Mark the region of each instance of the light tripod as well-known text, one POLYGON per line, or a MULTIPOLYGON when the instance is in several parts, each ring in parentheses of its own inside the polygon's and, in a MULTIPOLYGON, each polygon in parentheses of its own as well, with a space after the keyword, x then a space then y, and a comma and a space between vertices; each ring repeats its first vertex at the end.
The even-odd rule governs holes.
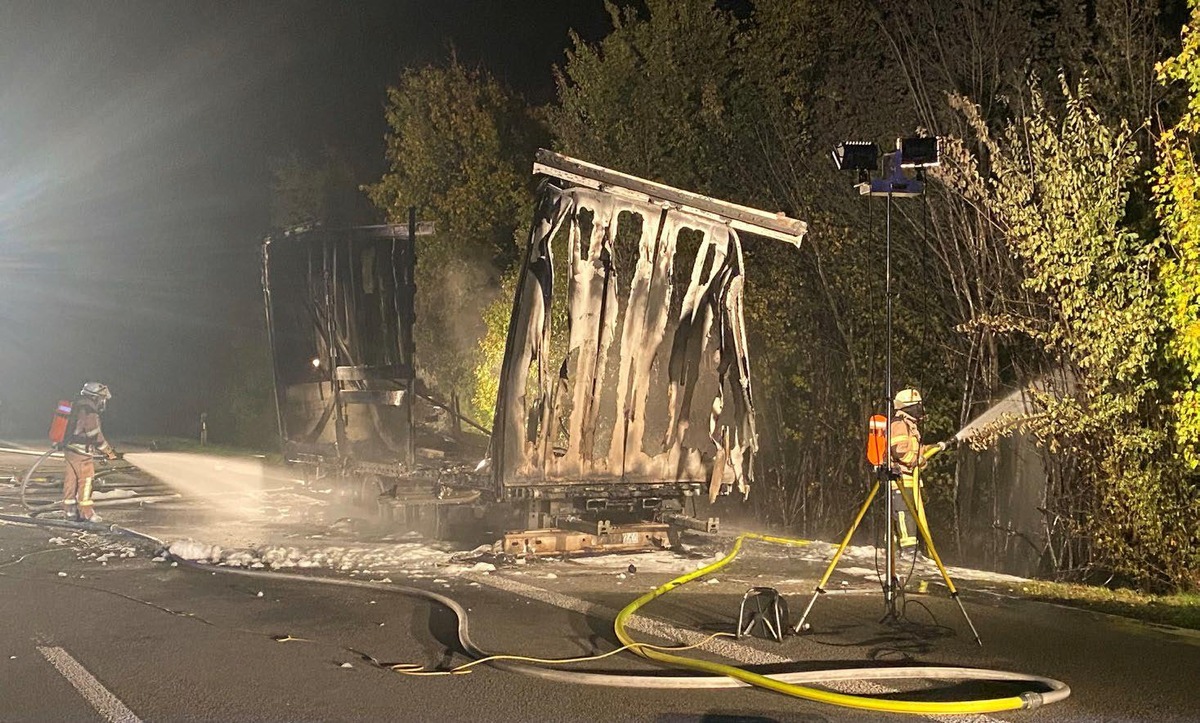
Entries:
MULTIPOLYGON (((897 150, 885 156, 885 176, 879 179, 869 179, 869 173, 877 168, 878 147, 871 143, 842 143, 833 153, 839 169, 859 171, 861 181, 857 186, 861 195, 886 197, 885 285, 886 307, 886 354, 885 377, 886 418, 880 426, 877 417, 872 419, 872 445, 876 441, 884 446, 877 458, 871 460, 876 469, 876 479, 846 534, 816 587, 813 595, 794 629, 795 634, 801 632, 817 598, 826 592, 825 586, 883 483, 899 491, 952 597, 956 601, 978 644, 983 644, 959 597, 958 592, 937 552, 923 514, 919 513, 920 484, 919 471, 921 463, 940 451, 940 447, 931 448, 913 469, 913 493, 909 495, 899 476, 892 471, 891 458, 892 422, 895 412, 892 368, 893 306, 891 283, 892 201, 894 197, 907 198, 921 196, 925 190, 923 180, 907 178, 903 168, 923 168, 938 165, 938 138, 919 138, 898 140, 897 150), (881 436, 879 426, 886 430, 881 436)), ((896 571, 895 514, 892 489, 885 491, 885 537, 886 557, 883 587, 885 612, 881 622, 896 622, 902 617, 896 602, 901 588, 896 571)))

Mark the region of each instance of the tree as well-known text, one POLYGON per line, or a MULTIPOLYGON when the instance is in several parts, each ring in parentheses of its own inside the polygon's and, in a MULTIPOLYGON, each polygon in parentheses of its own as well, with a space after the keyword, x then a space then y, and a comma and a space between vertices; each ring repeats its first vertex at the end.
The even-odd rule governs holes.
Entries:
POLYGON ((722 147, 724 104, 738 80, 737 66, 731 61, 735 27, 732 17, 704 3, 649 0, 644 18, 633 6, 623 9, 607 4, 615 29, 599 43, 591 46, 575 34, 565 67, 556 71, 560 102, 548 111, 558 148, 596 163, 691 189, 712 192, 713 165, 724 165, 728 158, 722 147))
POLYGON ((1146 587, 1186 586, 1196 563, 1196 515, 1200 513, 1200 498, 1177 461, 1164 408, 1166 319, 1163 289, 1156 281, 1165 258, 1163 243, 1130 216, 1132 194, 1143 162, 1133 130, 1124 122, 1110 126, 1093 105, 1085 84, 1072 90, 1064 77, 1056 113, 1037 84, 1031 88, 1029 114, 1010 123, 1004 135, 990 146, 992 173, 985 202, 1020 262, 1029 300, 1022 312, 989 322, 995 332, 1022 335, 1036 346, 1043 374, 1056 380, 1051 393, 1037 394, 1042 412, 1024 424, 1049 452, 1052 471, 1047 513, 1065 524, 1055 534, 1064 539, 1075 565, 1100 565, 1146 587))
POLYGON ((1168 323, 1172 332, 1168 353, 1180 376, 1171 391, 1176 445, 1191 470, 1200 468, 1200 168, 1197 164, 1196 150, 1200 140, 1200 4, 1192 1, 1192 22, 1184 29, 1182 49, 1179 54, 1163 62, 1157 70, 1161 83, 1182 87, 1186 104, 1177 122, 1163 131, 1158 140, 1158 162, 1155 190, 1163 240, 1170 252, 1161 274, 1168 323))
POLYGON ((361 175, 343 152, 333 147, 326 147, 315 160, 295 152, 272 163, 271 207, 271 223, 273 228, 286 229, 315 224, 336 227, 368 223, 373 215, 371 206, 359 188, 361 175))
POLYGON ((430 66, 405 72, 396 86, 389 89, 385 113, 389 128, 386 155, 390 170, 376 183, 366 187, 372 202, 393 222, 406 222, 410 205, 418 207, 421 218, 434 220, 437 230, 435 237, 418 239, 416 340, 418 364, 426 381, 450 396, 471 398, 472 373, 476 365, 478 340, 484 336, 483 310, 496 293, 500 272, 515 259, 514 230, 524 219, 530 196, 529 163, 543 130, 523 101, 484 71, 467 69, 453 56, 444 67, 430 66))
POLYGON ((233 332, 223 360, 223 384, 211 394, 208 424, 212 441, 246 448, 277 451, 279 447, 278 426, 275 414, 274 381, 271 368, 270 348, 266 337, 264 311, 259 303, 250 315, 259 322, 256 326, 240 326, 233 332))

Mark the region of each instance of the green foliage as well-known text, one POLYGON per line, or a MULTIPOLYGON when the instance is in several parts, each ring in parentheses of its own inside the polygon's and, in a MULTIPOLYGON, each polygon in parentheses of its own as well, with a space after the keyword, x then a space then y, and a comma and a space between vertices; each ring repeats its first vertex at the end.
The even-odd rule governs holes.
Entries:
POLYGON ((499 393, 499 378, 503 361, 513 301, 517 284, 517 275, 515 271, 507 274, 501 279, 500 292, 494 301, 487 305, 483 312, 485 332, 479 342, 477 361, 473 371, 471 405, 484 423, 490 425, 495 416, 496 401, 499 393))
POLYGON ((1064 115, 1056 119, 1037 87, 1031 93, 1032 109, 1023 122, 1010 127, 1002 153, 994 159, 993 203, 1015 252, 1023 259, 1027 274, 1024 281, 1048 306, 1042 320, 1046 333, 1041 341, 1077 373, 1089 392, 1106 396, 1117 414, 1130 414, 1155 384, 1149 370, 1157 350, 1160 329, 1158 296, 1152 282, 1161 249, 1154 239, 1144 239, 1123 224, 1131 185, 1140 159, 1130 129, 1124 124, 1115 130, 1107 127, 1090 105, 1085 88, 1076 93, 1063 86, 1064 115))
POLYGON ((271 202, 271 223, 273 228, 284 229, 316 223, 337 227, 369 222, 372 209, 359 188, 359 174, 343 153, 333 148, 326 148, 317 160, 305 158, 296 152, 274 161, 272 169, 271 202))
POLYGON ((222 375, 226 381, 210 398, 208 422, 209 438, 214 443, 261 450, 279 450, 278 426, 275 414, 274 383, 271 367, 270 350, 266 337, 266 326, 261 305, 256 305, 257 312, 249 315, 259 320, 259 325, 243 330, 230 340, 222 375))
POLYGON ((478 341, 484 334, 483 311, 496 294, 500 271, 517 256, 512 242, 514 229, 524 220, 529 199, 529 163, 540 136, 540 127, 524 103, 484 71, 465 68, 453 56, 446 66, 405 71, 396 87, 389 89, 386 109, 388 173, 366 190, 373 203, 393 222, 406 221, 409 206, 416 206, 422 219, 436 222, 436 236, 418 240, 416 349, 423 378, 445 394, 471 397, 478 341))
POLYGON ((1168 348, 1171 359, 1181 370, 1180 384, 1172 390, 1172 409, 1175 419, 1176 442, 1186 463, 1194 470, 1200 465, 1200 170, 1195 157, 1200 140, 1200 4, 1192 2, 1192 22, 1183 32, 1183 47, 1178 55, 1163 62, 1158 69, 1160 82, 1182 87, 1187 104, 1175 125, 1164 130, 1158 140, 1159 162, 1155 189, 1164 241, 1172 252, 1160 273, 1166 300, 1166 320, 1173 332, 1168 348))
POLYGON ((404 72, 397 87, 389 88, 385 115, 389 128, 386 152, 389 169, 379 182, 366 188, 371 199, 393 222, 406 220, 409 206, 416 206, 436 219, 440 243, 425 244, 424 254, 474 252, 506 263, 513 258, 512 231, 527 207, 531 150, 536 147, 541 132, 524 102, 484 71, 467 69, 453 57, 445 67, 428 67, 404 72))
POLYGON ((727 89, 737 81, 737 67, 728 61, 733 29, 732 19, 705 3, 648 0, 648 16, 642 19, 634 8, 621 10, 609 3, 608 7, 615 29, 599 45, 589 45, 575 35, 566 68, 558 72, 559 104, 548 111, 558 147, 600 164, 690 188, 706 189, 710 167, 727 159, 720 144, 727 89))
POLYGON ((1134 618, 1149 622, 1200 630, 1200 595, 1184 593, 1167 595, 1148 594, 1123 588, 1113 589, 1095 586, 1037 581, 1030 581, 1021 585, 1020 591, 1024 597, 1134 618))
MULTIPOLYGON (((483 310, 484 332, 478 343, 473 378, 471 404, 478 414, 490 424, 495 417, 495 406, 499 391, 499 381, 513 304, 517 291, 521 264, 516 264, 501 278, 499 295, 483 310)), ((546 357, 552 360, 562 360, 567 356, 570 329, 569 314, 569 293, 570 285, 567 223, 551 241, 551 248, 554 282, 552 291, 550 348, 546 357)), ((527 243, 527 235, 518 231, 517 244, 527 243)), ((531 367, 531 375, 536 374, 531 367)))
POLYGON ((1173 460, 1161 413, 1161 363, 1165 328, 1163 298, 1155 279, 1165 254, 1157 238, 1132 231, 1127 215, 1141 157, 1128 124, 1109 127, 1095 110, 1084 86, 1074 91, 1062 81, 1061 114, 1052 111, 1039 87, 1031 88, 1029 114, 1013 122, 992 155, 991 195, 987 203, 1025 270, 1024 284, 1033 294, 1025 322, 1005 325, 1005 330, 1036 329, 1033 340, 1042 350, 1055 393, 1037 395, 1045 411, 1025 424, 1057 459, 1068 460, 1071 475, 1050 508, 1069 521, 1071 535, 1109 567, 1144 585, 1184 585, 1188 580, 1200 504, 1173 460))

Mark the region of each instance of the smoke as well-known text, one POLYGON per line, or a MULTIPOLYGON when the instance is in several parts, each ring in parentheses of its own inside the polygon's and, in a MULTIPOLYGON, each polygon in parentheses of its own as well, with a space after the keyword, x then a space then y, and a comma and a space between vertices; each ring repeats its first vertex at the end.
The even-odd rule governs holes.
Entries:
POLYGON ((466 400, 471 398, 469 387, 479 353, 479 345, 487 330, 483 313, 499 292, 497 273, 493 265, 485 259, 464 257, 458 254, 430 255, 418 258, 416 321, 417 361, 425 380, 445 395, 458 390, 466 400))

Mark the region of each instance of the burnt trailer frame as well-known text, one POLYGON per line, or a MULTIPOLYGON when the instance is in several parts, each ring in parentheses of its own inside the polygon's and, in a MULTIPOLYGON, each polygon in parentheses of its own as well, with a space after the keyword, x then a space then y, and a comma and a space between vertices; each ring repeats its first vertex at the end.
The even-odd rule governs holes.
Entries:
POLYGON ((413 471, 415 451, 414 407, 417 387, 414 357, 415 236, 432 234, 432 224, 417 224, 414 209, 410 209, 409 223, 341 228, 306 227, 265 238, 261 247, 261 280, 271 358, 277 427, 285 461, 310 467, 314 477, 330 473, 400 477, 413 471))
POLYGON ((496 500, 516 502, 527 510, 528 527, 567 527, 603 537, 612 513, 692 527, 698 523, 681 514, 684 500, 707 494, 711 498, 736 490, 748 495, 756 448, 748 352, 741 304, 744 270, 739 230, 799 246, 808 226, 802 221, 678 189, 541 149, 532 170, 542 178, 512 310, 500 378, 492 441, 492 482, 496 500), (556 279, 554 246, 566 231, 567 325, 555 330, 556 279), (685 293, 672 295, 675 258, 686 234, 700 238, 685 293), (634 243, 620 227, 635 216, 641 220, 634 243), (619 275, 617 257, 626 259, 619 275))

